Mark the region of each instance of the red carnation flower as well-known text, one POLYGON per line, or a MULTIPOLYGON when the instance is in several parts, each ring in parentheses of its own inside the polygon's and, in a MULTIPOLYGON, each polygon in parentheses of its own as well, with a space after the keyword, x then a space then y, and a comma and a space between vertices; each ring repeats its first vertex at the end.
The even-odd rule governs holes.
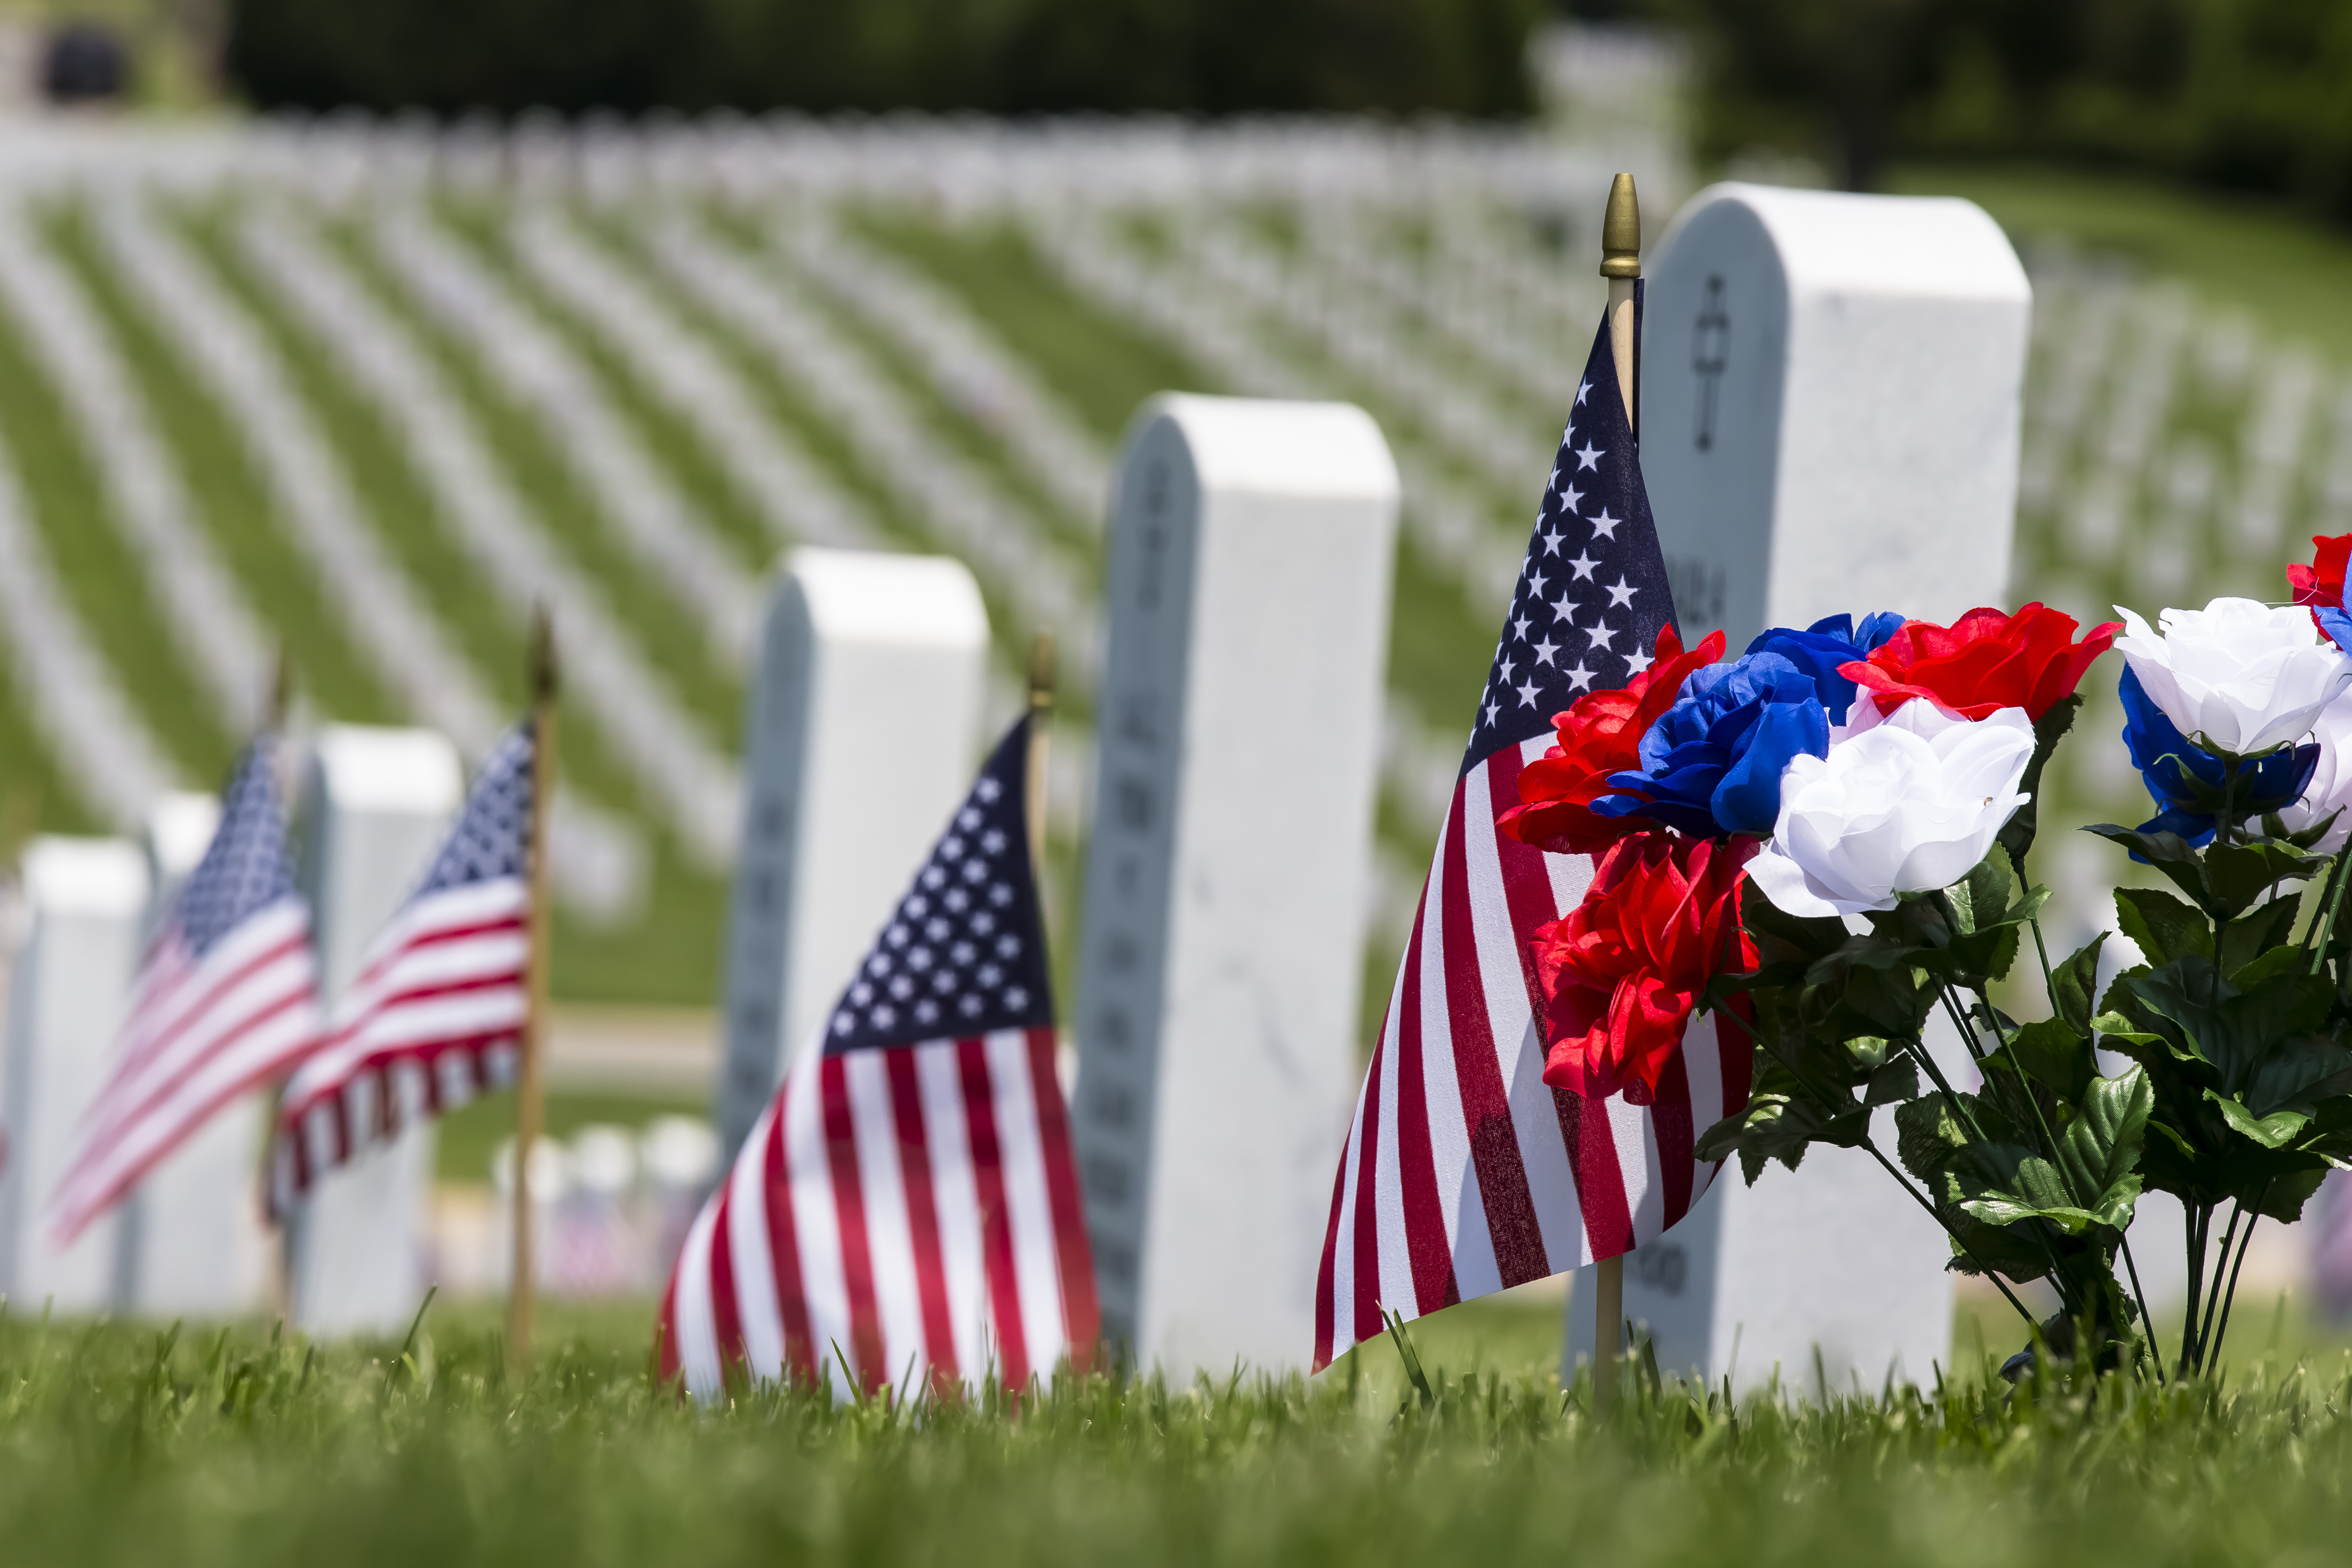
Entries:
POLYGON ((2352 558, 2352 533, 2333 537, 2315 536, 2312 541, 2315 548, 2314 564, 2289 563, 2285 569, 2296 605, 2336 608, 2343 607, 2348 558, 2352 558))
POLYGON ((1523 804, 1502 814, 1497 823, 1507 835, 1548 852, 1565 854, 1593 854, 1651 825, 1636 819, 1601 817, 1590 810, 1591 802, 1611 791, 1610 774, 1640 768, 1638 743, 1657 718, 1671 706, 1689 673, 1720 658, 1726 641, 1719 630, 1685 653, 1673 626, 1661 628, 1652 664, 1622 688, 1589 692, 1554 719, 1557 742, 1543 758, 1523 768, 1517 783, 1523 804))
POLYGON ((1601 859, 1591 889, 1570 916, 1537 928, 1529 944, 1546 1001, 1542 1025, 1549 1047, 1543 1081, 1590 1099, 1622 1092, 1631 1104, 1652 1103, 1666 1065, 1679 1047, 1698 995, 1717 974, 1755 967, 1757 952, 1741 927, 1738 899, 1745 862, 1760 846, 1743 837, 1721 842, 1654 831, 1622 839, 1601 859))
POLYGON ((1871 690, 1883 714, 1914 697, 1929 697, 1969 720, 1980 720, 2004 707, 2021 707, 2035 721, 2074 691, 2092 661, 2109 649, 2122 624, 2103 622, 2077 643, 2073 637, 2079 623, 2062 612, 2033 602, 2011 616, 1991 608, 1973 609, 1949 627, 1911 620, 1864 660, 1843 664, 1839 672, 1871 690))

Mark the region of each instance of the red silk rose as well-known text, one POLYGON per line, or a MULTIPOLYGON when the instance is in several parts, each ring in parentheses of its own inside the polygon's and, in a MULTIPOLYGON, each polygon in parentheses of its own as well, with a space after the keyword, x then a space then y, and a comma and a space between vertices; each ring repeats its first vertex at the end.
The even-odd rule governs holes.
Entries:
POLYGON ((1685 653, 1673 626, 1661 628, 1652 664, 1622 688, 1589 692, 1554 719, 1557 742, 1545 757, 1523 768, 1517 782, 1522 803, 1497 818, 1502 832, 1535 847, 1559 854, 1593 854, 1651 825, 1638 819, 1601 817, 1589 810, 1591 801, 1611 791, 1610 774, 1640 767, 1638 745, 1654 721, 1671 706, 1689 673, 1721 658, 1726 640, 1719 630, 1685 653))
POLYGON ((2294 605, 2333 608, 2343 607, 2348 558, 2352 558, 2352 533, 2335 537, 2315 536, 2312 542, 2315 548, 2314 564, 2289 563, 2285 569, 2294 595, 2294 605))
POLYGON ((1717 973, 1755 968, 1758 953, 1741 928, 1738 895, 1744 863, 1760 846, 1745 837, 1720 842, 1654 830, 1621 840, 1601 858, 1591 889, 1569 916, 1537 928, 1529 945, 1547 1004, 1541 1024, 1549 1047, 1543 1080, 1587 1098, 1604 1098, 1622 1090, 1630 1104, 1651 1104, 1664 1068, 1677 1049, 1698 995, 1717 973))
POLYGON ((2074 691, 2092 661, 2109 649, 2122 624, 2101 623, 2078 643, 2073 638, 2079 623, 2062 612, 2033 602, 2011 616, 1992 608, 1972 609, 1948 628, 1922 621, 1909 621, 1864 660, 1842 665, 1840 673, 1870 689, 1884 714, 1914 697, 1928 697, 1973 721, 2005 707, 2021 707, 2034 721, 2074 691))

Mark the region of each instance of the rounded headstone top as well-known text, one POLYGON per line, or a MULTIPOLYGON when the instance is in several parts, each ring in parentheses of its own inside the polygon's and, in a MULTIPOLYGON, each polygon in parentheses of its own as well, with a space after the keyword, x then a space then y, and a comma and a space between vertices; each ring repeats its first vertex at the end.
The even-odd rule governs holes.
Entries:
POLYGON ((150 886, 146 858, 137 844, 122 839, 44 836, 34 838, 24 849, 21 865, 23 896, 35 912, 98 916, 136 916, 144 910, 150 886))
POLYGON ((1768 234, 1793 293, 1862 293, 2023 301, 2032 298, 2022 264, 2000 226, 1979 205, 1958 197, 1882 195, 1788 188, 1728 182, 1709 186, 1692 197, 1674 217, 1662 239, 1654 270, 1663 272, 1684 243, 1705 245, 1711 226, 1744 215, 1768 234))
POLYGON ((314 759, 328 797, 344 809, 438 813, 454 810, 464 796, 463 767, 454 745, 440 732, 423 729, 336 725, 321 730, 315 743, 314 759))
POLYGON ((158 798, 149 811, 146 822, 147 845, 155 869, 167 879, 188 875, 200 863, 217 828, 222 812, 220 799, 209 794, 175 790, 158 798))
POLYGON ((791 552, 783 562, 780 592, 798 592, 813 625, 825 638, 959 648, 984 647, 990 638, 987 613, 975 579, 963 563, 950 557, 803 546, 791 552))
POLYGON ((1150 400, 1139 416, 1129 444, 1139 439, 1161 420, 1173 425, 1181 434, 1202 488, 1212 489, 1395 502, 1401 489, 1392 454, 1375 419, 1360 406, 1345 403, 1223 397, 1189 394, 1164 394, 1150 400))

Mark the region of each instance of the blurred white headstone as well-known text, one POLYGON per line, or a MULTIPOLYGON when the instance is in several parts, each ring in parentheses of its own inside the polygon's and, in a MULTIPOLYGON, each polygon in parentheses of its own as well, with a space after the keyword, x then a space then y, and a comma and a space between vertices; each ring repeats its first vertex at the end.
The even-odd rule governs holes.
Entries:
POLYGON ((747 700, 745 819, 730 906, 726 983, 727 1041, 716 1116, 725 1157, 730 1161, 797 1053, 807 1047, 968 787, 979 746, 989 633, 985 609, 971 574, 954 559, 806 548, 788 553, 772 583, 757 668, 747 700))
POLYGON ((47 1205, 71 1152, 72 1133, 106 1078, 135 971, 150 886, 144 856, 131 841, 43 837, 27 844, 21 859, 22 939, 10 977, 0 1096, 0 1291, 18 1311, 99 1312, 114 1305, 119 1215, 100 1218, 63 1252, 51 1247, 47 1205))
POLYGON ((1198 1367, 1297 1365, 1312 1350, 1314 1274, 1359 1055, 1360 921, 1367 901, 1399 488, 1394 462, 1376 424, 1353 405, 1165 395, 1145 407, 1125 441, 1109 541, 1109 645, 1097 718, 1098 758, 1078 980, 1080 1059, 1074 1128, 1108 1340, 1179 1377, 1198 1367))
MULTIPOLYGON (((127 1198, 121 1209, 119 1305, 128 1312, 155 1318, 226 1318, 254 1310, 261 1305, 267 1285, 268 1239, 257 1184, 267 1095, 257 1090, 222 1107, 174 1152, 154 1166, 127 1198)), ((208 794, 173 793, 158 799, 148 816, 145 842, 153 889, 142 930, 142 947, 152 940, 171 902, 208 848, 220 817, 219 801, 208 794)))
MULTIPOLYGON (((1958 199, 1870 196, 1727 184, 1703 191, 1668 226, 1648 283, 1641 384, 1643 465, 1686 642, 1721 627, 1735 656, 1764 627, 1886 609, 1942 622, 2007 597, 2031 296, 2024 271, 2001 231, 1980 208, 1958 199)), ((1730 1167, 1678 1227, 1627 1258, 1625 1314, 1649 1328, 1662 1369, 1754 1388, 1775 1375, 1798 1392, 1875 1390, 1888 1373, 1925 1381, 1950 1347, 1952 1293, 1948 1237, 1864 1152, 1813 1148, 1795 1173, 1773 1164, 1752 1189, 1730 1167)), ((1589 1289, 1573 1293, 1564 1359, 1570 1367, 1592 1347, 1589 1289)), ((1943 1025, 1928 1042, 1948 1072, 1966 1061, 1959 1040, 1943 1025)), ((1894 1150, 1890 1110, 1873 1121, 1879 1147, 1894 1150)))
MULTIPOLYGON (((321 731, 304 781, 301 812, 305 846, 302 875, 313 916, 321 994, 330 1008, 358 974, 362 954, 423 875, 461 803, 465 783, 457 752, 446 738, 431 731, 336 726, 321 731)), ((432 1123, 419 1119, 396 1139, 322 1176, 287 1218, 289 1300, 296 1325, 316 1333, 397 1333, 408 1325, 425 1292, 427 1206, 436 1142, 432 1123)))

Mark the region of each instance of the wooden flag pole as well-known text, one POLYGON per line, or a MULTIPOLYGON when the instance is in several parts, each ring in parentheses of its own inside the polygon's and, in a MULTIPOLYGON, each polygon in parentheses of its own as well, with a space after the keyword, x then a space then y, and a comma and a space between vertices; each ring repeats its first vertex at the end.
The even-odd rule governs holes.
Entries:
POLYGON ((543 1120, 543 1080, 550 943, 548 821, 556 770, 558 670, 552 622, 543 605, 535 616, 530 653, 532 736, 530 818, 527 854, 530 940, 527 962, 526 1010, 518 1067, 515 1152, 512 1187, 512 1250, 508 1341, 509 1368, 519 1373, 529 1366, 535 1308, 534 1213, 530 1179, 530 1153, 541 1136, 543 1120))
POLYGON ((1047 787, 1046 780, 1050 724, 1057 671, 1055 638, 1051 630, 1040 630, 1035 634, 1029 673, 1028 702, 1030 720, 1025 763, 1024 818, 1036 883, 1042 896, 1045 877, 1047 787))
MULTIPOLYGON (((1599 271, 1608 281, 1607 318, 1621 396, 1631 427, 1637 424, 1634 368, 1636 349, 1634 292, 1640 275, 1640 218, 1633 178, 1622 171, 1612 179, 1602 226, 1603 258, 1599 271)), ((1620 1255, 1598 1260, 1594 1268, 1594 1380, 1596 1410, 1612 1409, 1619 1394, 1619 1364, 1622 1354, 1623 1298, 1623 1257, 1620 1255)))

